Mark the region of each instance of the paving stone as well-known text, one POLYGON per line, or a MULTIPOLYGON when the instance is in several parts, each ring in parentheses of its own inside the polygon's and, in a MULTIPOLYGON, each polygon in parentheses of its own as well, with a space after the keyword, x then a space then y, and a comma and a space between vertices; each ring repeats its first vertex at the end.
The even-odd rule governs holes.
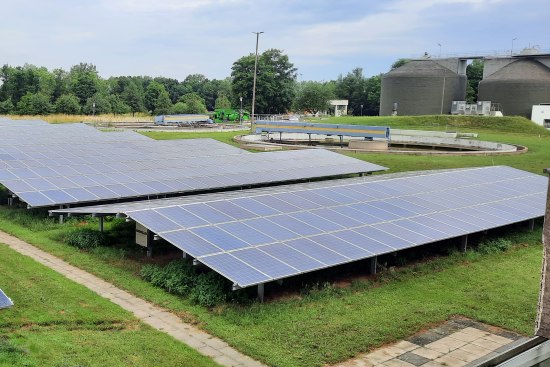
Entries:
POLYGON ((424 346, 431 343, 443 338, 443 335, 429 331, 424 333, 416 335, 415 335, 407 339, 409 342, 422 346, 424 346))
POLYGON ((424 367, 446 367, 445 365, 434 361, 431 361, 421 366, 424 367))
POLYGON ((212 358, 218 363, 224 366, 233 367, 239 366, 241 364, 237 361, 236 361, 233 359, 224 355, 216 357, 212 358))
POLYGON ((464 366, 468 363, 462 360, 445 355, 433 361, 439 363, 440 363, 448 367, 460 367, 464 366))
POLYGON ((419 348, 419 345, 417 345, 408 341, 404 340, 401 341, 393 345, 393 347, 397 348, 404 351, 404 352, 408 352, 413 350, 419 348))
POLYGON ((489 332, 480 330, 480 329, 475 328, 471 327, 468 327, 464 329, 463 328, 462 332, 465 333, 477 336, 480 338, 486 336, 490 334, 489 332))
POLYGON ((198 351, 202 354, 212 358, 215 357, 223 355, 223 353, 222 352, 207 345, 206 345, 203 347, 196 350, 198 351))
POLYGON ((501 347, 502 345, 487 339, 483 338, 479 338, 479 339, 474 340, 471 344, 477 345, 486 349, 493 351, 501 347))
POLYGON ((405 361, 403 361, 399 359, 391 359, 381 364, 382 366, 393 367, 414 367, 416 366, 412 364, 405 361))
POLYGON ((424 357, 428 359, 434 360, 442 356, 443 354, 444 353, 440 352, 424 347, 420 348, 416 349, 415 348, 414 353, 420 356, 424 357))
POLYGON ((476 355, 469 353, 465 350, 457 349, 446 355, 449 357, 455 358, 463 361, 467 363, 475 360, 479 358, 476 355))
POLYGON ((394 345, 393 345, 383 348, 383 349, 387 354, 392 356, 393 357, 397 357, 405 353, 404 349, 398 348, 394 345))
POLYGON ((506 345, 512 342, 513 342, 513 340, 500 336, 493 334, 486 336, 483 339, 489 340, 501 345, 506 345))
POLYGON ((387 361, 395 357, 387 353, 382 349, 381 349, 370 353, 364 357, 365 360, 370 362, 376 365, 387 361))
POLYGON ((453 350, 457 349, 466 344, 466 342, 456 339, 454 339, 450 337, 446 337, 434 342, 426 345, 425 347, 431 349, 432 349, 445 354, 450 352, 453 350))
POLYGON ((468 343, 479 338, 479 336, 471 333, 468 333, 460 331, 449 335, 449 337, 466 342, 468 343))
POLYGON ((409 363, 416 366, 420 366, 432 360, 417 354, 413 352, 408 352, 398 357, 401 360, 409 363))
POLYGON ((488 354, 491 353, 491 350, 482 347, 474 344, 467 344, 458 349, 460 349, 466 351, 466 352, 476 356, 479 358, 488 354))

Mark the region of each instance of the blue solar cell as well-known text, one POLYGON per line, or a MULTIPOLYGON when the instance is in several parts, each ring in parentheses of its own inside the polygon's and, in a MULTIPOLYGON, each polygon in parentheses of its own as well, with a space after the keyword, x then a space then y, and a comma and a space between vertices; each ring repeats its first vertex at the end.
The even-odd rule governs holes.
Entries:
POLYGON ((61 189, 75 187, 80 186, 76 184, 70 180, 64 177, 48 177, 47 180, 51 183, 57 187, 55 188, 61 189))
POLYGON ((254 246, 273 242, 277 241, 275 239, 247 225, 242 222, 232 222, 218 225, 218 227, 246 242, 249 244, 254 246))
POLYGON ((157 212, 169 218, 180 226, 186 228, 209 224, 203 219, 202 219, 181 207, 175 206, 171 206, 173 207, 168 207, 156 209, 157 212))
POLYGON ((56 202, 54 202, 50 199, 41 193, 39 192, 27 192, 25 193, 19 193, 18 195, 23 201, 27 203, 31 206, 47 206, 52 205, 56 202))
POLYGON ((13 303, 9 297, 0 289, 0 309, 8 308, 9 307, 13 306, 13 303))
POLYGON ((10 172, 20 179, 33 178, 37 178, 40 176, 39 175, 30 169, 26 168, 12 168, 14 169, 10 169, 10 172))
POLYGON ((473 215, 471 211, 467 210, 470 208, 461 208, 454 210, 445 212, 445 216, 446 215, 454 219, 460 220, 460 221, 472 224, 482 228, 490 228, 498 226, 498 222, 492 221, 491 219, 484 216, 477 217, 473 215))
POLYGON ((325 208, 311 211, 310 212, 324 219, 338 224, 344 227, 353 227, 362 225, 363 223, 350 217, 341 214, 331 209, 325 208))
POLYGON ((214 208, 227 215, 237 220, 242 219, 247 219, 257 217, 257 215, 229 201, 214 201, 212 202, 208 202, 207 205, 214 208))
POLYGON ((379 199, 376 196, 367 194, 365 190, 361 191, 358 191, 354 189, 359 185, 350 185, 348 186, 342 186, 337 188, 338 192, 352 199, 357 202, 363 202, 368 201, 375 200, 379 199))
POLYGON ((454 237, 460 236, 468 233, 468 231, 442 222, 437 220, 437 216, 431 217, 423 216, 415 217, 410 219, 411 221, 437 230, 443 232, 447 234, 449 238, 454 237))
POLYGON ((126 187, 139 195, 152 195, 156 193, 156 191, 150 187, 146 185, 139 182, 131 182, 125 184, 126 187))
POLYGON ((280 241, 288 240, 294 238, 299 237, 300 235, 284 227, 278 225, 264 218, 254 219, 242 222, 245 223, 251 227, 267 235, 280 241))
POLYGON ((198 257, 218 253, 222 251, 221 249, 188 231, 189 230, 177 230, 179 231, 165 232, 160 235, 160 236, 175 246, 194 257, 198 257))
POLYGON ((37 179, 27 179, 26 182, 33 187, 33 191, 37 191, 54 189, 57 187, 56 186, 45 179, 39 178, 35 178, 37 179))
POLYGON ((338 189, 337 188, 331 189, 333 188, 321 188, 321 189, 314 190, 316 194, 321 195, 331 200, 335 201, 339 204, 347 204, 357 202, 358 200, 340 193, 338 189))
POLYGON ((96 186, 99 184, 96 182, 84 175, 80 175, 82 176, 72 176, 68 178, 77 185, 82 187, 87 186, 96 186))
POLYGON ((121 184, 116 184, 114 185, 105 185, 105 188, 114 192, 117 196, 124 197, 128 197, 140 195, 138 193, 121 184))
POLYGON ((181 227, 176 223, 167 218, 151 209, 147 209, 140 211, 136 211, 128 213, 128 216, 132 219, 153 231, 153 232, 158 233, 180 229, 181 227))
POLYGON ((64 189, 64 191, 79 201, 93 201, 99 199, 94 195, 90 192, 82 188, 66 188, 68 189, 64 189))
POLYGON ((159 181, 148 181, 142 183, 150 187, 159 193, 168 192, 173 192, 174 189, 159 181))
POLYGON ((251 248, 249 249, 239 250, 231 253, 233 256, 254 268, 259 269, 270 277, 279 279, 285 277, 296 274, 300 271, 290 266, 260 250, 255 248, 251 248))
MULTIPOLYGON (((400 217, 404 217, 413 216, 417 214, 410 211, 396 206, 387 201, 383 201, 374 201, 363 205, 368 205, 377 209, 368 209, 368 213, 378 217, 382 219, 388 220, 395 219, 400 217)), ((361 210, 363 209, 359 209, 357 206, 357 209, 361 210)))
POLYGON ((462 220, 452 217, 444 213, 439 213, 431 216, 434 217, 439 221, 459 228, 469 233, 479 231, 484 228, 480 225, 476 224, 471 221, 466 222, 462 220))
POLYGON ((331 231, 338 230, 343 228, 342 226, 334 222, 327 220, 316 215, 311 212, 300 212, 294 213, 289 215, 297 220, 310 224, 310 225, 323 231, 331 231))
POLYGON ((356 246, 334 235, 328 234, 323 234, 310 237, 309 236, 309 240, 313 241, 323 246, 348 258, 353 259, 357 259, 366 258, 373 255, 372 253, 368 251, 363 248, 356 246))
POLYGON ((235 204, 259 216, 265 216, 280 213, 280 212, 255 200, 252 198, 239 198, 230 200, 235 204))
POLYGON ((286 245, 311 257, 327 265, 333 265, 349 261, 349 258, 335 252, 315 242, 306 238, 297 239, 285 242, 286 245))
POLYGON ((109 190, 102 186, 86 186, 84 188, 92 193, 101 199, 106 199, 110 198, 117 197, 115 193, 110 190, 109 190))
POLYGON ((249 244, 225 231, 219 228, 215 227, 200 227, 189 230, 193 233, 201 237, 207 241, 220 248, 226 251, 234 250, 240 248, 245 248, 249 246, 249 244))
MULTIPOLYGON (((411 231, 397 225, 393 223, 383 223, 375 225, 371 227, 400 238, 412 243, 416 245, 428 243, 433 241, 433 239, 416 232, 411 231)), ((379 239, 378 235, 374 238, 379 239)), ((371 230, 367 231, 371 233, 371 230)))
POLYGON ((405 219, 392 222, 392 223, 398 226, 419 234, 429 238, 433 240, 440 240, 448 238, 449 234, 438 230, 408 219, 405 219))
MULTIPOLYGON (((365 212, 354 208, 352 206, 348 206, 332 207, 331 210, 343 216, 348 217, 360 222, 362 224, 370 224, 377 223, 381 221, 381 219, 365 212)), ((359 205, 358 203, 353 205, 359 205)))
POLYGON ((241 287, 262 283, 269 281, 271 278, 265 274, 255 269, 227 253, 214 255, 201 258, 201 262, 213 269, 241 287))
POLYGON ((60 190, 44 190, 46 191, 41 191, 42 194, 49 198, 52 202, 59 203, 71 203, 77 201, 76 199, 65 192, 66 191, 60 190))
POLYGON ((336 232, 332 234, 341 239, 365 250, 375 255, 377 255, 395 251, 395 249, 384 244, 369 237, 364 236, 352 230, 345 230, 343 231, 336 232))
POLYGON ((386 245, 395 249, 401 249, 411 247, 413 243, 405 239, 398 237, 386 232, 379 229, 374 226, 366 226, 364 227, 356 228, 354 230, 364 236, 372 238, 386 245))
POLYGON ((322 268, 326 266, 325 264, 318 261, 286 245, 281 243, 271 244, 259 247, 260 250, 297 269, 302 272, 309 271, 322 268))
POLYGON ((199 203, 195 204, 185 205, 184 208, 193 214, 203 219, 209 223, 213 224, 225 222, 233 221, 234 219, 211 207, 203 203, 199 203))
POLYGON ((275 216, 269 217, 269 221, 279 225, 299 234, 299 235, 306 236, 320 233, 321 231, 320 229, 299 221, 287 215, 279 215, 275 216))
POLYGON ((286 202, 291 203, 296 206, 303 210, 320 208, 322 205, 316 202, 311 201, 299 195, 295 195, 294 193, 282 193, 278 194, 274 194, 273 196, 286 202))
POLYGON ((19 178, 14 174, 12 173, 7 169, 0 169, 0 180, 4 181, 5 180, 14 180, 19 178))
POLYGON ((19 180, 8 180, 3 182, 4 185, 11 191, 15 193, 23 192, 34 191, 33 187, 28 184, 23 180, 17 179, 19 180))
POLYGON ((310 201, 314 202, 323 206, 327 206, 336 205, 340 204, 340 203, 327 197, 320 195, 315 192, 315 190, 306 190, 302 191, 298 191, 294 192, 294 194, 299 196, 310 201))
POLYGON ((300 208, 289 203, 276 198, 270 195, 263 195, 254 197, 254 201, 255 200, 276 210, 284 213, 298 211, 300 210, 300 208))
MULTIPOLYGON (((408 211, 414 215, 425 214, 430 213, 433 211, 429 209, 413 203, 407 200, 406 201, 407 197, 403 198, 400 198, 386 199, 385 202, 394 206, 406 209, 408 211)), ((410 217, 411 214, 406 215, 410 217)))

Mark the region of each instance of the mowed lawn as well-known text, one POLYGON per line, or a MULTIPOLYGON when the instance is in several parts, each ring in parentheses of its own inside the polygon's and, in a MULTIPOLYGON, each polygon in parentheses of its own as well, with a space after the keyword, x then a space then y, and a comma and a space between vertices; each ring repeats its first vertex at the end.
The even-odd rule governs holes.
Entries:
POLYGON ((15 306, 9 309, 0 310, 0 366, 54 366, 65 367, 88 366, 167 366, 218 366, 214 362, 169 336, 155 330, 140 322, 128 312, 84 287, 69 280, 57 273, 25 256, 19 254, 0 243, 0 286, 14 302, 15 306))
MULTIPOLYGON (((292 293, 286 297, 264 304, 228 305, 208 309, 193 305, 187 298, 174 296, 150 285, 139 277, 139 269, 146 260, 139 256, 129 256, 113 248, 88 252, 80 251, 65 245, 59 240, 65 232, 84 223, 74 220, 60 225, 37 214, 0 207, 0 228, 32 243, 143 298, 172 310, 185 319, 222 338, 243 352, 272 366, 320 366, 344 360, 381 345, 407 336, 459 314, 529 335, 533 332, 542 258, 541 229, 539 225, 534 232, 517 231, 507 236, 516 246, 507 251, 484 254, 472 251, 427 259, 423 262, 384 272, 373 278, 357 278, 347 287, 326 286, 321 283, 318 290, 302 293, 292 293)), ((461 127, 462 131, 476 131, 484 139, 525 145, 530 149, 527 154, 498 156, 427 156, 372 154, 352 154, 352 156, 390 167, 390 172, 503 164, 541 174, 550 162, 549 135, 543 130, 520 124, 506 131, 475 127, 461 127)), ((163 134, 161 138, 210 137, 228 142, 235 133, 163 134)), ((10 338, 17 345, 19 338, 28 343, 33 339, 26 335, 10 338)), ((96 228, 96 219, 86 219, 92 228, 96 228)), ((131 333, 125 327, 111 333, 131 333)), ((160 361, 171 358, 169 353, 163 353, 160 361)), ((117 345, 117 337, 104 342, 117 345)), ((85 353, 82 349, 75 352, 75 357, 85 353)), ((100 365, 94 360, 83 365, 100 365)), ((9 330, 10 335, 18 335, 16 330, 9 330)), ((6 269, 5 263, 0 262, 0 269, 6 269)), ((159 366, 144 361, 142 365, 159 366)), ((407 129, 412 123, 402 124, 407 129)), ((5 275, 0 273, 1 284, 5 275)), ((152 344, 143 343, 142 348, 152 344)))

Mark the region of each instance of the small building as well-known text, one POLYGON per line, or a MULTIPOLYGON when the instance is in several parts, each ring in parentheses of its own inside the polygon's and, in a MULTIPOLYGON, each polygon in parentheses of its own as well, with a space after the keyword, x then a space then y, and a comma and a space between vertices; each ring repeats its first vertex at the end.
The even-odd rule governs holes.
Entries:
POLYGON ((348 107, 349 101, 347 100, 329 100, 330 108, 332 114, 336 117, 344 116, 348 114, 348 107))
POLYGON ((533 105, 532 107, 531 120, 539 125, 543 126, 546 128, 550 128, 550 102, 545 104, 533 105))

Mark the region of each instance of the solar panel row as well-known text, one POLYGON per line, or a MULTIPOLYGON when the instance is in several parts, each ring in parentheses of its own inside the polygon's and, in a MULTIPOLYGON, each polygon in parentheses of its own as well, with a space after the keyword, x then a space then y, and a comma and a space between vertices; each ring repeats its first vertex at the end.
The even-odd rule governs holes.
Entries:
POLYGON ((67 124, 26 127, 3 127, 0 139, 0 183, 32 207, 38 207, 157 195, 250 185, 380 170, 385 168, 333 153, 319 150, 275 152, 253 154, 212 139, 195 139, 172 141, 156 141, 132 132, 103 133, 83 124, 67 124))
POLYGON ((543 177, 507 167, 490 167, 383 181, 348 184, 305 190, 296 190, 283 193, 248 196, 245 191, 240 198, 193 203, 125 212, 128 216, 240 286, 244 287, 369 257, 535 218, 544 215, 544 198, 547 182, 543 177))
POLYGON ((13 306, 13 303, 9 297, 0 289, 0 309, 7 308, 13 306))

